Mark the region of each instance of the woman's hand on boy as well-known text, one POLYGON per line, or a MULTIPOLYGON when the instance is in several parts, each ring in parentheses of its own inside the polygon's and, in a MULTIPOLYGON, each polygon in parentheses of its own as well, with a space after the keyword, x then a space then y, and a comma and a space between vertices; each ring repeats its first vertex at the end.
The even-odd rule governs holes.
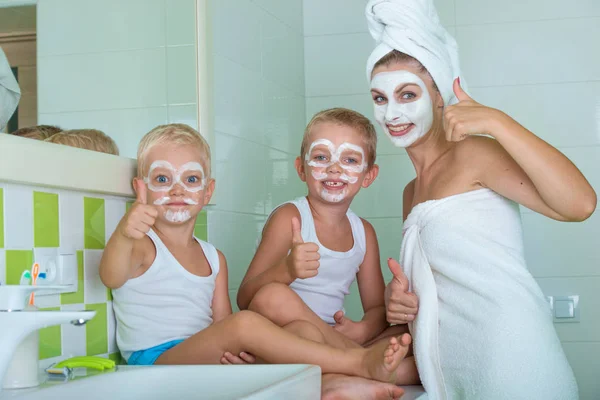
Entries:
POLYGON ((229 352, 225 352, 221 358, 220 363, 224 365, 239 364, 254 364, 256 361, 255 357, 249 353, 241 352, 238 357, 229 352))
POLYGON ((141 179, 136 179, 134 182, 137 196, 136 200, 129 211, 120 222, 119 230, 122 235, 131 239, 142 239, 154 224, 158 214, 158 210, 153 205, 147 205, 147 189, 145 184, 141 179))
POLYGON ((296 217, 292 217, 292 247, 286 262, 289 274, 292 280, 298 279, 304 279, 316 276, 318 273, 320 255, 318 254, 319 246, 314 243, 304 243, 301 233, 300 221, 296 217))
POLYGON ((388 266, 393 275, 392 281, 386 286, 385 293, 386 319, 390 324, 405 324, 414 320, 418 311, 418 297, 413 293, 409 292, 409 283, 407 278, 404 274, 400 265, 395 259, 388 258, 388 266))

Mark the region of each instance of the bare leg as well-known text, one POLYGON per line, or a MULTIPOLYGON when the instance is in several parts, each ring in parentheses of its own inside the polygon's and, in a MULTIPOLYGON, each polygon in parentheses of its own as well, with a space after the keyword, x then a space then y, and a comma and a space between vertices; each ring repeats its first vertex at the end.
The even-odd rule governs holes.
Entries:
POLYGON ((338 373, 357 376, 387 382, 396 380, 396 370, 407 352, 410 341, 410 335, 389 339, 388 343, 383 342, 376 344, 370 349, 339 349, 299 337, 292 333, 280 328, 262 316, 249 311, 241 311, 208 327, 164 353, 157 359, 156 364, 219 364, 222 354, 227 351, 237 354, 245 350, 270 363, 302 363, 319 365, 324 373, 338 373))
POLYGON ((322 400, 387 400, 400 398, 404 392, 403 389, 393 384, 384 383, 357 377, 351 377, 343 375, 333 374, 327 374, 322 376, 322 400))
MULTIPOLYGON (((398 385, 410 385, 421 384, 420 378, 416 366, 414 356, 412 356, 412 342, 406 358, 402 360, 397 370, 397 379, 395 383, 398 385)), ((390 337, 396 337, 408 332, 408 325, 396 325, 390 327, 369 342, 365 344, 365 347, 370 347, 375 345, 378 343, 388 341, 390 337)))
POLYGON ((264 316, 279 326, 285 326, 294 321, 301 320, 306 321, 317 327, 321 332, 325 339, 325 343, 334 347, 343 349, 360 348, 361 346, 334 329, 334 328, 325 322, 310 309, 303 301, 289 286, 279 283, 271 283, 262 287, 255 295, 249 306, 249 310, 254 311, 264 316))

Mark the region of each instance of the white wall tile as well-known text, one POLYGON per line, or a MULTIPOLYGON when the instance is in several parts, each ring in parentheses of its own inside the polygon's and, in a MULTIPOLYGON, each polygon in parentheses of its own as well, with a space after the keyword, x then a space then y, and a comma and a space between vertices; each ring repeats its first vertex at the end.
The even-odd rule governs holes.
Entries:
POLYGON ((545 295, 561 296, 572 295, 580 295, 580 301, 579 305, 580 311, 580 323, 555 323, 555 327, 559 336, 561 341, 566 342, 580 341, 585 342, 596 341, 600 340, 600 322, 597 305, 600 304, 600 294, 598 290, 600 286, 600 276, 596 277, 566 278, 539 278, 537 280, 545 295))
POLYGON ((84 218, 83 195, 80 193, 69 191, 61 191, 59 194, 59 217, 60 251, 67 253, 73 253, 84 248, 84 218))
POLYGON ((402 200, 404 187, 416 176, 411 162, 408 156, 398 155, 386 155, 378 158, 378 163, 380 167, 379 175, 375 181, 370 187, 362 189, 355 198, 352 205, 352 209, 360 216, 364 218, 381 217, 389 218, 394 217, 402 218, 402 200))
POLYGON ((557 83, 534 85, 475 88, 470 90, 471 95, 479 102, 488 106, 500 109, 505 112, 546 141, 555 146, 587 146, 600 144, 600 82, 585 82, 583 83, 557 83))
POLYGON ((304 95, 305 88, 304 73, 304 63, 301 62, 304 54, 304 37, 292 29, 269 14, 264 13, 261 24, 262 44, 261 50, 262 54, 262 74, 263 78, 288 88, 298 95, 304 95))
POLYGON ((312 36, 368 32, 365 14, 366 0, 328 0, 324 2, 321 0, 304 0, 304 36, 312 36))
POLYGON ((284 87, 263 79, 264 125, 264 143, 271 147, 293 154, 299 154, 304 128, 306 124, 305 117, 305 99, 284 87))
POLYGON ((33 224, 33 188, 16 185, 6 185, 4 188, 4 203, 5 249, 16 250, 32 250, 34 245, 33 224))
POLYGON ((107 292, 106 288, 101 281, 99 275, 99 266, 103 251, 101 250, 84 250, 84 299, 86 304, 106 303, 107 299, 107 292))
POLYGON ((116 341, 116 321, 113 306, 113 302, 108 300, 107 305, 107 321, 108 337, 108 353, 113 353, 119 351, 116 341))
POLYGON ((223 57, 215 55, 214 60, 215 65, 214 80, 215 93, 214 98, 214 111, 215 131, 223 132, 255 142, 260 143, 264 140, 264 125, 262 95, 262 79, 260 73, 249 70, 223 57))
MULTIPOLYGON (((374 227, 377 237, 379 245, 381 266, 384 277, 386 283, 391 280, 392 276, 387 265, 387 258, 393 258, 399 261, 401 245, 402 237, 402 230, 403 224, 402 217, 397 218, 369 218, 368 220, 374 227)), ((360 217, 363 214, 354 207, 353 209, 360 217)))
POLYGON ((460 47, 461 63, 463 74, 471 87, 562 82, 577 82, 595 80, 600 80, 600 52, 588 51, 597 47, 597 39, 600 35, 600 18, 587 18, 583 19, 567 19, 538 22, 518 23, 457 27, 457 40, 460 47))
POLYGON ((266 163, 267 174, 265 214, 270 214, 273 209, 283 203, 305 195, 307 192, 306 184, 299 179, 294 164, 296 156, 273 149, 267 149, 267 153, 268 157, 266 163))
MULTIPOLYGON (((66 359, 72 357, 86 355, 86 330, 84 327, 76 326, 69 324, 62 324, 61 329, 62 357, 66 359)), ((84 309, 84 304, 74 304, 72 305, 65 305, 61 306, 61 311, 80 311, 84 309)))
POLYGON ((437 10, 438 15, 442 24, 447 27, 450 26, 455 25, 456 21, 455 16, 455 2, 458 0, 434 0, 434 4, 437 10))
POLYGON ((4 249, 0 249, 0 285, 5 284, 6 284, 6 258, 5 251, 4 249))
POLYGON ((600 168, 598 168, 600 157, 600 146, 591 146, 589 147, 581 147, 560 149, 580 170, 584 175, 588 181, 595 190, 597 194, 600 193, 600 168))
POLYGON ((305 37, 305 63, 306 97, 357 94, 368 93, 369 88, 366 76, 366 61, 374 47, 374 43, 369 33, 311 37, 305 37))
POLYGON ((456 17, 458 25, 467 25, 506 22, 574 18, 600 16, 600 2, 593 0, 577 0, 566 3, 561 0, 547 0, 509 1, 500 2, 495 0, 454 0, 456 3, 456 17))
POLYGON ((44 88, 38 92, 38 113, 53 113, 88 110, 134 108, 158 106, 166 105, 166 77, 165 48, 143 50, 42 57, 38 57, 38 87, 44 88), (92 95, 81 96, 82 91, 92 95))
MULTIPOLYGON (((212 24, 213 48, 216 53, 250 69, 256 72, 261 72, 261 26, 260 21, 264 12, 260 7, 248 0, 219 0, 209 2, 211 8, 209 12, 212 17, 212 24)), ((245 93, 238 89, 236 93, 245 93)), ((217 84, 215 87, 220 88, 217 84)))
POLYGON ((166 0, 166 25, 167 45, 195 45, 196 29, 196 11, 195 0, 166 0))
POLYGON ((51 2, 39 2, 37 9, 38 57, 61 54, 87 53, 131 49, 148 48, 164 46, 165 42, 165 13, 164 0, 104 0, 100 2, 93 0, 55 0, 51 2))
POLYGON ((536 277, 555 277, 600 276, 599 264, 600 266, 600 249, 597 244, 600 236, 600 213, 596 212, 586 221, 579 223, 567 223, 555 221, 536 213, 523 213, 523 225, 526 258, 530 272, 536 277))
POLYGON ((105 205, 105 239, 107 243, 109 240, 126 211, 126 201, 118 199, 106 198, 104 203, 105 205))
POLYGON ((581 400, 597 400, 600 392, 600 381, 598 373, 600 370, 600 341, 582 343, 572 342, 562 344, 566 354, 567 358, 573 369, 579 386, 579 394, 581 400))
POLYGON ((404 149, 393 146, 391 142, 383 132, 378 123, 375 121, 373 111, 373 103, 369 92, 361 94, 342 96, 306 97, 306 119, 307 123, 317 112, 334 107, 342 107, 354 110, 362 114, 371 120, 377 131, 378 135, 377 156, 394 154, 399 155, 407 155, 404 149))
POLYGON ((141 138, 155 126, 168 123, 167 112, 167 107, 160 107, 87 111, 45 114, 39 114, 38 123, 43 124, 57 125, 64 129, 89 128, 99 129, 116 141, 121 156, 132 158, 137 158, 137 148, 141 138))
POLYGON ((237 294, 238 290, 236 289, 232 290, 229 290, 230 303, 231 303, 233 312, 237 312, 239 311, 239 307, 237 305, 237 294))
MULTIPOLYGON (((198 129, 198 121, 197 114, 198 108, 196 104, 189 105, 169 105, 168 110, 168 123, 183 123, 188 125, 194 128, 194 129, 198 129)), ((206 134, 206 132, 203 133, 206 134)))
POLYGON ((270 14, 278 19, 293 29, 297 33, 301 35, 303 34, 303 0, 288 0, 284 1, 278 0, 250 0, 254 3, 262 8, 270 14))
POLYGON ((193 44, 188 46, 167 47, 167 99, 169 104, 177 104, 196 103, 196 50, 193 44))
POLYGON ((266 147, 218 132, 216 132, 216 145, 217 153, 214 159, 216 184, 215 193, 215 201, 218 206, 219 210, 223 210, 256 214, 265 214, 266 172, 266 147))
POLYGON ((237 213, 233 213, 217 211, 210 211, 210 218, 211 222, 208 227, 212 244, 223 253, 227 260, 229 275, 229 290, 237 290, 244 276, 256 249, 257 241, 265 220, 265 216, 257 216, 237 213))

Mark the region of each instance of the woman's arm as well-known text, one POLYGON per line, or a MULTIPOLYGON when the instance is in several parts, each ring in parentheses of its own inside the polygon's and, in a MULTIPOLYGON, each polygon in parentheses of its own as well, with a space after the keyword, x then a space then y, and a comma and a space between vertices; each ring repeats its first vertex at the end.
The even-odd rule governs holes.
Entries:
POLYGON ((501 111, 480 105, 470 98, 455 81, 454 90, 460 101, 457 105, 447 107, 444 115, 446 132, 448 140, 459 141, 472 134, 487 134, 494 137, 496 141, 481 137, 473 137, 463 145, 459 146, 469 155, 464 159, 470 159, 479 165, 481 184, 531 209, 554 219, 564 221, 584 221, 594 212, 597 202, 596 193, 583 175, 571 161, 559 151, 526 129, 501 111))

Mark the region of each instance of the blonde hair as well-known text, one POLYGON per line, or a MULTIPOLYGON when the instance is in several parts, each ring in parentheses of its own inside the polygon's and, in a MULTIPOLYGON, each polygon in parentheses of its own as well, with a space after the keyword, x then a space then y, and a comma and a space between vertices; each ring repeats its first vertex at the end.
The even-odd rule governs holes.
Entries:
POLYGON ((56 134, 45 140, 47 142, 65 145, 115 155, 119 155, 118 147, 112 139, 101 131, 92 129, 82 129, 78 130, 67 130, 56 134))
POLYGON ((142 177, 147 167, 145 158, 150 149, 157 145, 165 144, 186 145, 196 146, 200 151, 206 160, 206 165, 204 165, 206 178, 210 178, 211 170, 211 159, 210 146, 198 131, 186 124, 174 123, 173 124, 161 125, 154 128, 143 137, 138 147, 137 157, 138 165, 138 176, 142 177))
POLYGON ((62 131, 60 127, 48 125, 36 125, 38 126, 27 127, 21 128, 11 132, 12 135, 38 140, 45 140, 54 135, 62 131))
POLYGON ((302 141, 300 155, 303 161, 310 144, 310 136, 315 126, 321 123, 333 123, 349 127, 356 130, 362 136, 366 149, 369 170, 375 163, 376 158, 377 136, 376 130, 370 120, 363 115, 355 111, 344 108, 332 108, 321 111, 313 116, 313 117, 306 127, 302 141))

